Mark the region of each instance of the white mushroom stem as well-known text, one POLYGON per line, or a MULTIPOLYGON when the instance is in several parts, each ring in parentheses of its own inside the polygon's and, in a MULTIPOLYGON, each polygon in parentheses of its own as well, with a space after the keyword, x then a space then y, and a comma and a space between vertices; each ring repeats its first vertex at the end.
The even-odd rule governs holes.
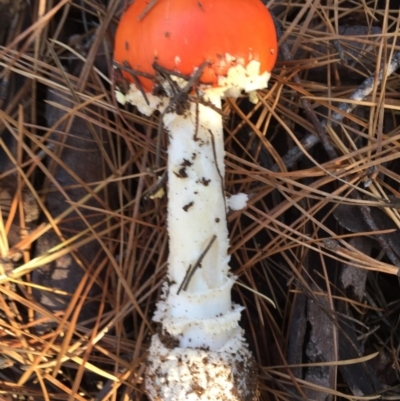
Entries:
POLYGON ((212 107, 196 103, 190 104, 190 109, 182 115, 166 113, 163 122, 169 136, 168 161, 168 229, 170 250, 168 264, 169 285, 165 284, 163 296, 152 319, 162 324, 162 334, 153 336, 147 371, 146 388, 152 400, 195 400, 254 400, 256 396, 255 366, 238 323, 242 307, 231 303, 231 290, 235 279, 229 276, 228 235, 226 216, 226 201, 224 193, 224 149, 222 117, 218 111, 221 107, 220 94, 208 95, 212 107), (164 340, 164 336, 179 340, 179 346, 171 346, 164 340))
MULTIPOLYGON (((221 96, 238 96, 242 90, 249 92, 266 87, 269 77, 268 73, 259 74, 259 62, 251 61, 245 68, 240 62, 229 70, 227 76, 220 77, 218 88, 204 89, 205 95, 201 102, 194 102, 181 114, 176 113, 174 104, 164 113, 163 124, 169 135, 168 162, 168 226, 169 241, 168 282, 164 284, 162 298, 158 303, 153 320, 161 323, 161 333, 153 336, 150 348, 146 376, 146 388, 151 399, 168 401, 205 400, 256 400, 256 378, 254 362, 243 337, 243 332, 238 324, 242 307, 231 303, 231 290, 235 280, 229 273, 229 244, 226 217, 226 201, 224 193, 224 147, 221 108, 221 96)), ((125 95, 117 94, 118 101, 132 103, 143 113, 149 115, 155 110, 165 111, 169 100, 147 94, 147 102, 133 84, 129 93, 125 95)))
POLYGON ((171 334, 179 338, 181 347, 206 347, 212 350, 219 349, 232 335, 232 330, 237 329, 240 316, 240 308, 231 309, 231 290, 234 280, 228 277, 229 265, 229 258, 227 253, 229 245, 226 217, 226 202, 224 192, 224 150, 222 118, 218 111, 221 107, 220 95, 210 95, 209 100, 215 109, 199 103, 190 103, 190 110, 183 115, 172 113, 165 113, 164 124, 169 136, 168 161, 168 222, 169 244, 168 276, 171 283, 165 305, 155 319, 162 321, 164 328, 171 334), (221 321, 217 329, 215 319, 219 316, 221 321))
POLYGON ((224 284, 228 270, 228 261, 227 250, 229 245, 226 215, 224 188, 224 152, 222 117, 216 110, 221 110, 221 99, 217 94, 209 98, 210 102, 216 109, 197 103, 190 103, 190 111, 182 115, 167 112, 164 118, 164 126, 167 130, 169 138, 168 159, 168 226, 170 255, 169 256, 169 278, 178 284, 182 283, 189 266, 194 266, 213 237, 217 237, 213 244, 202 260, 201 268, 197 268, 188 286, 189 292, 199 292, 220 287, 224 284))

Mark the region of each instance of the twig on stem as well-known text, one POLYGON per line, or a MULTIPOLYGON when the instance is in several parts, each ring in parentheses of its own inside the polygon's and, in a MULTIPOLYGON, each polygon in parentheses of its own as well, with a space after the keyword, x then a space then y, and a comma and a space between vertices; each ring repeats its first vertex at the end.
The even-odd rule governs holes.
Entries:
POLYGON ((153 63, 153 67, 160 77, 169 82, 171 89, 174 93, 174 95, 165 109, 160 115, 157 135, 156 158, 156 163, 155 167, 158 168, 160 163, 161 145, 161 136, 163 128, 163 118, 167 112, 169 112, 175 107, 190 107, 186 105, 188 99, 188 94, 192 89, 193 87, 197 85, 202 74, 205 68, 210 64, 207 60, 206 62, 202 63, 196 71, 191 77, 184 76, 181 74, 166 69, 156 63, 153 63), (186 85, 181 89, 176 82, 171 77, 171 75, 186 79, 187 81, 186 85))
POLYGON ((178 296, 182 289, 186 291, 191 279, 197 268, 201 266, 201 263, 204 258, 212 246, 218 236, 215 235, 214 234, 209 243, 196 262, 193 266, 189 266, 185 276, 177 292, 178 296))

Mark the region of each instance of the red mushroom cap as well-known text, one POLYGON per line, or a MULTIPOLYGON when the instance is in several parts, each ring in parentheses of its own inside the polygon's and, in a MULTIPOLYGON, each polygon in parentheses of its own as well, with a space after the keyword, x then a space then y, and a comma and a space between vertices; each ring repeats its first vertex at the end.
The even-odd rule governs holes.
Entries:
MULTIPOLYGON (((134 70, 154 75, 152 64, 155 60, 161 67, 189 76, 205 61, 210 62, 210 66, 205 68, 200 80, 201 83, 217 86, 219 76, 225 76, 230 68, 241 62, 245 67, 252 60, 260 62, 260 74, 266 71, 271 72, 277 58, 277 41, 274 23, 268 9, 258 0, 157 0, 145 14, 144 12, 150 0, 135 0, 123 15, 116 32, 114 59, 120 64, 125 64, 134 70)), ((144 89, 149 92, 154 88, 151 79, 139 78, 144 89)), ((132 83, 131 75, 124 71, 123 76, 132 83)))

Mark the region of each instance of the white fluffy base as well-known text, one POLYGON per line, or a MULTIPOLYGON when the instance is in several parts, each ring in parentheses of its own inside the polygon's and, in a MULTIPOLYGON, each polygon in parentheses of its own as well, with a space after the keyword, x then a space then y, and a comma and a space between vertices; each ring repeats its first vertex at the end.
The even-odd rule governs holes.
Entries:
POLYGON ((157 401, 254 401, 258 399, 257 388, 257 379, 256 364, 243 338, 242 331, 239 329, 234 337, 230 340, 218 351, 199 349, 174 347, 170 338, 154 334, 149 352, 148 365, 146 373, 146 389, 151 400, 157 401))

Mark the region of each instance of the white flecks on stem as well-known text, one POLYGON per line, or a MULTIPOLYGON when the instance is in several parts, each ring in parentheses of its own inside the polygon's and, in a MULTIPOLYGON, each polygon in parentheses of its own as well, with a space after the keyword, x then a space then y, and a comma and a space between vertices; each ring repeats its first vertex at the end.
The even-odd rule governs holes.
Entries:
POLYGON ((247 194, 243 193, 237 193, 239 194, 232 195, 228 198, 227 199, 227 203, 229 208, 234 211, 240 210, 244 209, 247 205, 248 199, 249 198, 247 194))

